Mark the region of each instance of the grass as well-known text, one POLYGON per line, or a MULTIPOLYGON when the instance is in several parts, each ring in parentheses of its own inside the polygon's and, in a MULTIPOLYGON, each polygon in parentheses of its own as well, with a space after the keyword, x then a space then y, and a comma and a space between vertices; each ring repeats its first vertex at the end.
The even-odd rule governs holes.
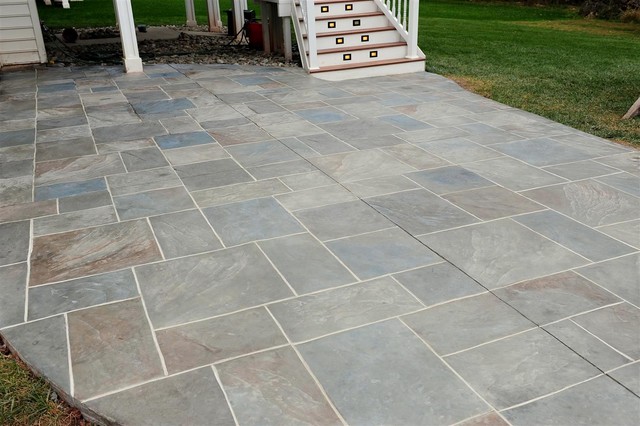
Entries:
MULTIPOLYGON (((573 8, 524 6, 512 3, 491 3, 462 0, 421 0, 419 44, 427 56, 427 70, 450 77, 467 88, 503 103, 542 115, 551 119, 599 136, 622 142, 640 145, 640 119, 619 120, 640 94, 640 24, 587 20, 578 16, 573 8)), ((114 21, 112 0, 87 0, 73 3, 70 10, 39 6, 40 17, 52 28, 68 26, 82 27, 112 25, 114 21)), ((160 9, 155 0, 131 0, 138 24, 182 24, 185 20, 183 1, 163 2, 160 9)), ((206 23, 206 0, 195 0, 198 23, 206 23)), ((230 0, 221 0, 221 10, 229 9, 230 0)))
POLYGON ((43 380, 36 377, 20 362, 10 355, 0 340, 0 425, 7 425, 78 426, 86 424, 77 410, 73 410, 61 403, 52 400, 52 390, 43 380))

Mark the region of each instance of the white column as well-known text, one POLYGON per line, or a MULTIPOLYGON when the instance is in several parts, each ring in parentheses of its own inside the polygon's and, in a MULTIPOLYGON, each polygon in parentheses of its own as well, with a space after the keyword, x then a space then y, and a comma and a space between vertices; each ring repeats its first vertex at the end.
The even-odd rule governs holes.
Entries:
POLYGON ((194 2, 193 0, 185 0, 186 16, 187 19, 186 24, 188 26, 195 26, 197 25, 195 13, 194 2))
MULTIPOLYGON (((233 13, 235 25, 235 30, 238 34, 244 26, 243 0, 233 0, 233 13)), ((235 39, 240 40, 242 36, 241 32, 235 39)))
POLYGON ((219 0, 207 0, 208 18, 209 31, 218 31, 222 28, 221 13, 220 9, 219 0))
POLYGON ((139 56, 135 29, 132 10, 130 0, 114 0, 115 10, 120 29, 120 34, 123 51, 123 59, 126 72, 143 72, 143 67, 142 62, 139 56))
POLYGON ((285 16, 280 19, 282 19, 282 26, 284 45, 283 47, 285 60, 290 61, 292 60, 292 50, 291 27, 291 16, 285 16))
POLYGON ((62 5, 64 9, 69 9, 70 7, 69 0, 62 0, 62 5))
POLYGON ((419 0, 410 0, 409 7, 409 23, 408 30, 409 36, 408 51, 407 58, 418 58, 418 47, 417 43, 418 39, 419 5, 419 0))

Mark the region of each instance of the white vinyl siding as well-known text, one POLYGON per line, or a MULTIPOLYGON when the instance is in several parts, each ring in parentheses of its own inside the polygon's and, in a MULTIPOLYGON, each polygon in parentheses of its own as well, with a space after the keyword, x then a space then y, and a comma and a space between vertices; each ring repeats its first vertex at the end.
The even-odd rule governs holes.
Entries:
POLYGON ((35 0, 0 0, 0 66, 46 62, 46 56, 35 0))

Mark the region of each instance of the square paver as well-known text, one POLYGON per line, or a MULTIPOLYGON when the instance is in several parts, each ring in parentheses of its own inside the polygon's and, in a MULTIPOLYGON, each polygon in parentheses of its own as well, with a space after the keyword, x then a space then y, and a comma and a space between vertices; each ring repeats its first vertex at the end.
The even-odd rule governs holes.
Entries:
POLYGON ((471 141, 467 138, 462 138, 458 137, 449 139, 420 143, 419 146, 427 151, 453 163, 460 164, 477 161, 485 160, 500 157, 504 155, 492 149, 486 148, 481 145, 471 141))
POLYGON ((393 226, 393 224, 362 201, 353 201, 343 203, 297 211, 295 215, 311 232, 321 240, 328 240, 369 232, 385 229, 393 226))
POLYGON ((366 150, 315 158, 311 159, 312 163, 328 175, 340 182, 345 182, 394 175, 404 174, 415 169, 387 154, 377 150, 366 150))
POLYGON ((621 301, 619 298, 573 272, 569 271, 512 285, 495 291, 496 295, 519 311, 537 324, 544 324, 621 301))
POLYGON ((130 172, 155 168, 165 166, 169 165, 168 164, 161 151, 157 148, 146 148, 144 149, 125 151, 121 153, 122 158, 126 168, 130 172))
POLYGON ((407 174, 406 176, 427 189, 437 194, 441 194, 478 188, 487 187, 495 184, 470 171, 458 166, 452 166, 417 172, 407 174))
POLYGON ((540 424, 541 421, 548 425, 611 425, 630 426, 635 425, 640 417, 640 407, 637 397, 606 376, 595 379, 526 405, 509 410, 502 413, 513 425, 531 425, 540 424))
POLYGON ((215 235, 209 224, 198 210, 189 210, 182 212, 170 213, 150 218, 150 222, 153 228, 154 233, 166 258, 180 257, 218 249, 222 248, 222 244, 215 235))
POLYGON ((638 218, 638 213, 640 209, 640 198, 638 198, 593 180, 586 180, 560 185, 556 185, 524 192, 523 195, 560 212, 578 221, 590 226, 606 225, 638 218))
POLYGON ((596 376, 600 373, 597 369, 545 332, 539 329, 534 330, 447 357, 447 362, 482 396, 497 409, 502 409, 528 401, 596 376))
POLYGON ((417 235, 444 230, 477 222, 479 220, 450 203, 427 191, 420 189, 375 197, 366 199, 368 203, 378 211, 411 234, 417 235))
POLYGON ((438 353, 443 355, 459 351, 535 327, 531 321, 492 294, 487 293, 436 306, 414 314, 403 317, 403 321, 428 343, 438 353))
POLYGON ((222 383, 238 421, 242 424, 307 424, 340 425, 341 422, 292 348, 282 348, 233 360, 216 366, 222 383))
POLYGON ((302 234, 259 242, 260 247, 283 275, 289 284, 299 293, 306 293, 347 284, 356 279, 324 246, 311 236, 307 234, 302 234))
POLYGON ((640 254, 637 253, 614 259, 577 269, 577 272, 593 282, 636 305, 640 305, 640 282, 638 276, 640 269, 640 254))
POLYGON ((185 189, 180 186, 175 188, 161 189, 116 197, 114 197, 114 204, 118 212, 119 217, 123 220, 134 219, 138 218, 163 214, 195 207, 194 203, 185 189))
POLYGON ((117 423, 132 423, 140 425, 179 424, 211 424, 213 418, 216 425, 229 425, 234 424, 233 416, 226 401, 225 396, 217 381, 213 370, 209 367, 208 367, 161 379, 93 400, 85 403, 90 409, 103 414, 117 423))
POLYGON ((620 352, 635 360, 640 359, 640 335, 638 331, 640 328, 640 309, 626 303, 624 303, 584 314, 574 318, 573 321, 620 352))
POLYGON ((374 277, 435 263, 441 261, 440 257, 398 227, 366 234, 350 237, 328 242, 327 246, 361 279, 369 279, 374 277))
POLYGON ((168 370, 171 374, 257 351, 280 345, 287 344, 287 340, 282 334, 277 325, 268 313, 265 308, 257 308, 229 315, 157 331, 156 336, 168 370))
POLYGON ((451 424, 488 411, 488 407, 459 379, 409 330, 396 319, 330 336, 297 346, 300 352, 347 423, 355 425, 392 424, 400 425, 437 424, 451 424))
POLYGON ((151 321, 156 328, 168 327, 228 313, 292 296, 292 292, 261 252, 254 244, 139 267, 135 270, 151 321))
POLYGON ((459 267, 484 286, 491 289, 521 281, 563 271, 587 263, 585 259, 546 239, 509 219, 502 219, 497 221, 478 224, 422 237, 420 239, 442 256, 459 267))
POLYGON ((519 216, 513 219, 520 223, 554 241, 591 260, 596 262, 624 255, 636 251, 632 247, 615 240, 593 229, 556 212, 550 210, 519 216))
POLYGON ((431 169, 449 165, 448 162, 416 146, 406 143, 402 143, 389 147, 383 148, 382 150, 397 159, 419 170, 426 169, 431 169))
POLYGON ((45 161, 55 160, 96 154, 96 147, 92 139, 88 137, 82 138, 52 142, 42 143, 36 145, 36 161, 40 162, 45 161))
POLYGON ((386 277, 381 279, 300 297, 270 305, 269 308, 291 340, 295 342, 307 340, 312 338, 410 312, 420 309, 422 305, 412 296, 392 279, 386 277))
POLYGON ((257 240, 267 239, 301 232, 305 230, 292 215, 272 198, 260 198, 256 199, 206 208, 203 212, 224 243, 228 245, 235 245, 257 240))
POLYGON ((162 167, 160 168, 120 174, 106 177, 111 194, 115 197, 130 194, 145 192, 158 189, 178 187, 183 184, 175 172, 171 167, 162 167))
POLYGON ((160 356, 155 346, 150 328, 141 303, 139 299, 135 299, 73 312, 68 315, 69 341, 72 369, 74 376, 75 397, 85 399, 158 377, 163 375, 160 356))

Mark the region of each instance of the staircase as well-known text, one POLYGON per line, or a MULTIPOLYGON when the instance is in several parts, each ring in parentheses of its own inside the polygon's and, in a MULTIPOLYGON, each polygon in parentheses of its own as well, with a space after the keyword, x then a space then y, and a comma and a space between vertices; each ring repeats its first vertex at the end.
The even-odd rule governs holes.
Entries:
POLYGON ((294 0, 291 12, 292 18, 304 69, 316 77, 327 80, 337 80, 423 71, 425 66, 425 56, 417 45, 418 15, 418 0, 294 0))

